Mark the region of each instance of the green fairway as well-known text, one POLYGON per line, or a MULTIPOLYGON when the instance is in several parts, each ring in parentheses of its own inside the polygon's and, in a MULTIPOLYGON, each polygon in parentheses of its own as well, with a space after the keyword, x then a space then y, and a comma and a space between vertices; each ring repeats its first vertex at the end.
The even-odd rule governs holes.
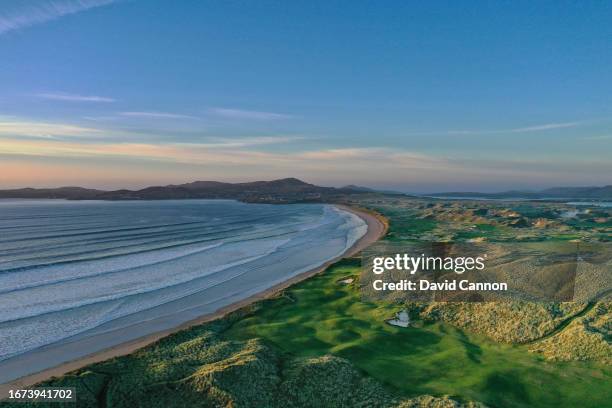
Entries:
POLYGON ((611 369, 605 366, 582 362, 556 363, 544 361, 540 356, 528 352, 527 347, 500 344, 441 323, 421 325, 417 328, 399 328, 384 323, 400 306, 369 303, 361 300, 357 286, 337 283, 348 275, 357 278, 359 272, 358 260, 340 262, 324 273, 295 286, 286 292, 284 296, 262 303, 253 314, 237 321, 223 335, 229 339, 242 340, 259 337, 292 356, 317 356, 329 353, 348 359, 360 369, 406 397, 424 394, 450 395, 463 400, 477 400, 492 406, 508 407, 521 406, 552 407, 563 406, 598 407, 609 406, 612 396, 611 369))

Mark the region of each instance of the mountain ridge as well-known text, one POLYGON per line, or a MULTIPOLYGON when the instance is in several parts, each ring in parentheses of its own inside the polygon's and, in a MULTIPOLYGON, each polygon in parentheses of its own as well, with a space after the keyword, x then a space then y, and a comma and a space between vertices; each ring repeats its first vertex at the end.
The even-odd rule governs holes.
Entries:
POLYGON ((66 187, 37 189, 29 188, 6 190, 0 190, 0 198, 44 198, 78 200, 148 200, 171 199, 235 199, 247 202, 282 203, 313 201, 326 201, 343 196, 354 194, 363 194, 367 192, 344 187, 340 188, 328 187, 321 187, 292 177, 268 181, 260 181, 236 183, 231 183, 212 181, 197 181, 176 185, 172 184, 164 186, 152 186, 136 190, 122 189, 109 191, 79 187, 66 187))
MULTIPOLYGON (((235 199, 247 202, 259 202, 282 203, 310 201, 328 201, 349 195, 364 194, 403 194, 398 192, 373 189, 352 184, 340 188, 319 186, 292 177, 275 180, 233 183, 205 180, 201 180, 180 184, 171 184, 163 186, 151 186, 134 190, 127 189, 109 190, 92 189, 74 186, 66 186, 55 188, 24 188, 0 190, 0 198, 47 199, 92 200, 144 200, 167 199, 235 199)), ((493 193, 469 192, 446 192, 423 195, 430 197, 451 197, 456 196, 497 199, 510 198, 535 199, 584 199, 607 200, 612 199, 612 185, 576 187, 555 187, 537 191, 525 191, 515 190, 493 193)))

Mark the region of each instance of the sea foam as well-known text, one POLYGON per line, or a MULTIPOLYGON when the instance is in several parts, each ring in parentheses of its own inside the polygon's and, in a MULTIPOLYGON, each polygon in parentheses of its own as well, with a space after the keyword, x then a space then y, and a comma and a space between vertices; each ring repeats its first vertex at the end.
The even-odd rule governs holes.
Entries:
POLYGON ((198 200, 131 202, 87 202, 12 200, 0 202, 0 361, 10 359, 32 350, 133 327, 133 336, 138 337, 178 324, 250 296, 305 271, 315 268, 340 255, 366 233, 367 226, 359 217, 330 205, 277 205, 247 204, 226 200, 198 200), (163 323, 147 324, 158 319, 163 323))

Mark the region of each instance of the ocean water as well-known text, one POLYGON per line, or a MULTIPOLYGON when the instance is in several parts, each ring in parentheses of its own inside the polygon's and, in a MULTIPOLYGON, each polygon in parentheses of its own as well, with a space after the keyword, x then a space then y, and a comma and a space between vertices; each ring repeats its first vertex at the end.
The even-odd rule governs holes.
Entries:
POLYGON ((608 207, 612 207, 612 202, 600 201, 577 201, 575 202, 569 202, 567 203, 568 205, 581 206, 605 207, 608 208, 608 207))
MULTIPOLYGON (((257 293, 300 273, 321 265, 341 254, 365 234, 367 227, 361 218, 328 205, 278 205, 246 204, 228 200, 193 200, 126 202, 39 200, 0 200, 0 362, 39 349, 133 327, 131 339, 176 325, 257 293)), ((128 340, 118 335, 116 342, 128 340)), ((113 345, 108 339, 102 346, 113 345)))

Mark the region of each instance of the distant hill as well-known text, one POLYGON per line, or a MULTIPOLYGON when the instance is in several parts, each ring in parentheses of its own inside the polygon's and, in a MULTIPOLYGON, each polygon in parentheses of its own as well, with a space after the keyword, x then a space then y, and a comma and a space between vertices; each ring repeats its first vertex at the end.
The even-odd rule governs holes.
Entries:
POLYGON ((362 192, 378 193, 396 195, 407 195, 404 193, 392 190, 380 190, 362 186, 354 185, 351 185, 353 184, 342 187, 342 189, 357 191, 362 192))
POLYGON ((0 198, 40 198, 57 199, 55 198, 63 199, 77 197, 84 199, 93 198, 105 192, 101 190, 89 189, 78 187, 60 187, 58 188, 49 188, 41 189, 27 188, 7 190, 0 190, 0 198))
POLYGON ((608 200, 612 199, 612 185, 608 185, 601 187, 559 187, 551 188, 539 191, 510 191, 495 193, 463 192, 449 192, 430 194, 427 196, 446 197, 475 197, 496 199, 511 198, 538 199, 578 199, 608 200))
POLYGON ((244 183, 228 183, 212 181, 197 181, 179 185, 153 186, 138 190, 123 190, 106 191, 73 187, 63 187, 52 189, 35 189, 29 188, 9 190, 0 190, 0 198, 48 198, 78 200, 144 200, 167 199, 234 199, 249 202, 281 203, 313 201, 327 201, 349 195, 366 193, 365 192, 347 188, 322 187, 307 183, 295 178, 286 178, 272 181, 260 181, 244 183))
POLYGON ((607 186, 599 187, 560 187, 547 189, 542 191, 541 194, 554 197, 588 198, 597 198, 612 199, 612 184, 607 186))

